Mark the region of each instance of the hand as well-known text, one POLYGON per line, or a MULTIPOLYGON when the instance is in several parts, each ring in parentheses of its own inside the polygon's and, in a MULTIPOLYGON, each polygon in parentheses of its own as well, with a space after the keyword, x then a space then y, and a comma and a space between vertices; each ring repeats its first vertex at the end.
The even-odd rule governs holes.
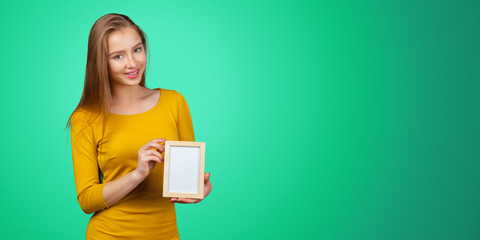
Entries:
MULTIPOLYGON (((210 175, 210 173, 206 173, 204 177, 204 198, 206 198, 210 193, 212 189, 212 184, 209 179, 210 175)), ((184 198, 170 198, 170 202, 175 203, 198 203, 202 201, 203 199, 184 198)))
POLYGON ((164 138, 161 139, 155 139, 150 141, 138 150, 138 160, 137 167, 134 171, 134 175, 141 179, 145 179, 153 168, 157 162, 162 164, 163 158, 161 154, 165 150, 165 146, 162 144, 167 140, 164 138))

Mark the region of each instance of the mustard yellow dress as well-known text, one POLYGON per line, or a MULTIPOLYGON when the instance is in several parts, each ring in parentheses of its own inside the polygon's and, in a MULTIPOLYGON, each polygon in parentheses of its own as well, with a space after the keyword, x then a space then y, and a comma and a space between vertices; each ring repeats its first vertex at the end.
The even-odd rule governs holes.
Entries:
POLYGON ((86 235, 88 239, 180 239, 176 222, 175 204, 170 202, 168 198, 162 197, 163 185, 163 164, 156 164, 147 178, 121 200, 111 206, 107 206, 103 199, 102 191, 105 183, 115 180, 136 169, 138 160, 138 149, 152 139, 164 138, 168 140, 195 141, 191 117, 187 103, 183 96, 176 91, 156 88, 162 92, 157 106, 143 113, 128 115, 109 114, 104 136, 102 140, 102 130, 103 120, 99 118, 95 119, 88 118, 88 112, 82 109, 75 111, 71 119, 71 139, 73 163, 78 203, 86 214, 94 213, 88 224, 86 235), (100 176, 103 172, 103 183, 100 176))

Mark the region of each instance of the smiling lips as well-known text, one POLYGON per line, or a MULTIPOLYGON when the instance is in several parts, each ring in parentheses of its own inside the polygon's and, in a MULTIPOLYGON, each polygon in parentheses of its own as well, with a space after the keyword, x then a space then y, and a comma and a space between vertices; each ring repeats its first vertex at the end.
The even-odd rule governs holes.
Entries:
POLYGON ((139 69, 138 69, 125 73, 124 74, 124 75, 132 79, 138 77, 139 73, 139 69))

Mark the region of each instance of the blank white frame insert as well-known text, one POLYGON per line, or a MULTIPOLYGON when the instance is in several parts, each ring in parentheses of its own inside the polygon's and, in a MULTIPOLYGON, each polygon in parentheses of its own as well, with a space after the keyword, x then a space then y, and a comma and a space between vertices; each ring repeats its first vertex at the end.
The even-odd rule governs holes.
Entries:
POLYGON ((172 141, 165 141, 165 155, 164 176, 163 197, 173 197, 190 198, 203 199, 204 185, 205 142, 172 141))

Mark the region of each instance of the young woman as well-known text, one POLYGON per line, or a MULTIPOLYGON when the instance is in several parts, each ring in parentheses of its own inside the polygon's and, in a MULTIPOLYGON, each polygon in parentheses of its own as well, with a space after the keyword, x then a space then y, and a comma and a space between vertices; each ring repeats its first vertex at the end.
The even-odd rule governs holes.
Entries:
MULTIPOLYGON (((77 195, 82 210, 88 214, 94 213, 87 226, 87 239, 179 239, 174 203, 196 203, 201 200, 182 198, 163 198, 163 142, 167 140, 195 141, 191 118, 188 106, 183 96, 176 91, 163 89, 148 89, 145 85, 145 68, 147 64, 146 52, 147 44, 143 31, 125 15, 117 14, 107 14, 96 21, 89 34, 86 73, 83 93, 79 104, 70 117, 67 126, 71 126, 72 155, 77 195)), ((212 186, 209 172, 205 176, 205 197, 210 193, 212 186)))

